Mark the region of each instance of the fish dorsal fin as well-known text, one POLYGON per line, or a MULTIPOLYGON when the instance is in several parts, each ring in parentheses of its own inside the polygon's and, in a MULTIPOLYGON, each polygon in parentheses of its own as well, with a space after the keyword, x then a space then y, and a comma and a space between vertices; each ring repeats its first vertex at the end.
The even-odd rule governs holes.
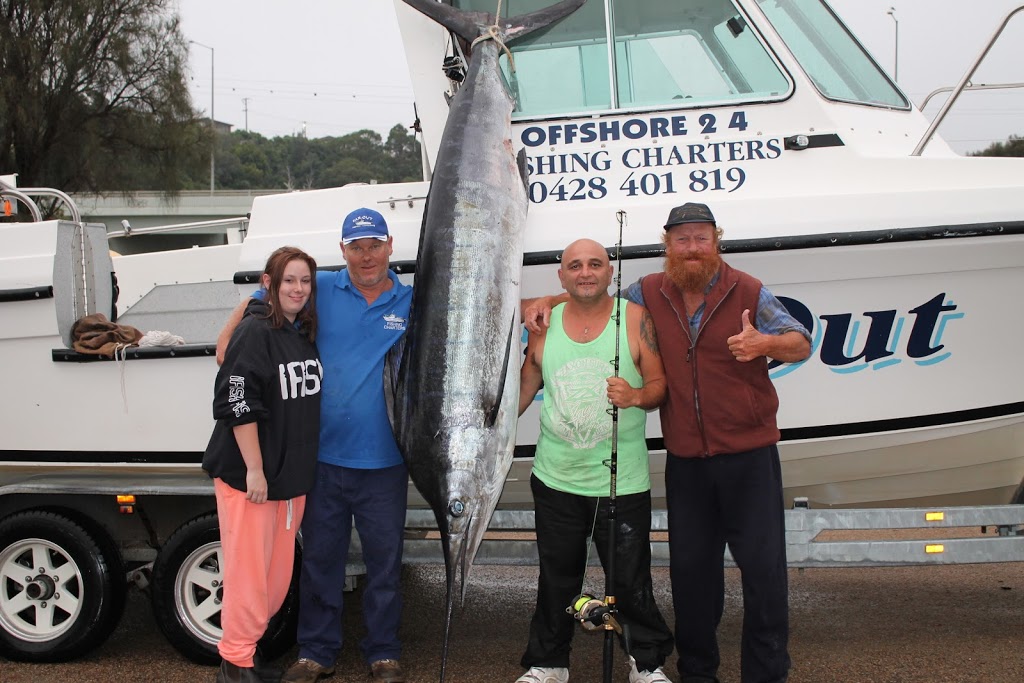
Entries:
POLYGON ((485 419, 485 428, 492 428, 496 422, 502 403, 502 399, 505 389, 509 366, 511 360, 513 336, 517 327, 516 322, 517 315, 513 315, 510 326, 509 334, 506 341, 505 357, 503 363, 502 370, 500 374, 501 380, 496 392, 492 398, 494 402, 490 408, 485 419))

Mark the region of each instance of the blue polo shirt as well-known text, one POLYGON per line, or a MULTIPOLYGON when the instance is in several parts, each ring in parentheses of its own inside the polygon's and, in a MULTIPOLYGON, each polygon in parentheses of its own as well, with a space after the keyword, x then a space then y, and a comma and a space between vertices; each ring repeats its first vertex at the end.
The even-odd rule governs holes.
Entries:
POLYGON ((348 271, 317 272, 318 347, 324 371, 321 399, 321 424, 318 459, 325 463, 359 469, 379 469, 402 463, 387 414, 383 388, 383 372, 386 354, 406 332, 412 296, 412 287, 402 284, 392 270, 387 272, 393 286, 370 305, 351 281, 348 271))

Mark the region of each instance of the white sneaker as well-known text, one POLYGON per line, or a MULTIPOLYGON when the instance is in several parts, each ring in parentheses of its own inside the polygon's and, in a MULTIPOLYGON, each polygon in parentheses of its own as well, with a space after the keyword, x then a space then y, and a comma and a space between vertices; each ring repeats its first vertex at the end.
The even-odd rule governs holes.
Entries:
POLYGON ((567 683, 569 679, 569 673, 567 668, 539 667, 532 667, 515 681, 515 683, 567 683))
POLYGON ((652 671, 645 671, 641 672, 637 670, 635 659, 631 657, 629 659, 630 666, 629 683, 671 683, 671 681, 664 672, 661 666, 652 671))

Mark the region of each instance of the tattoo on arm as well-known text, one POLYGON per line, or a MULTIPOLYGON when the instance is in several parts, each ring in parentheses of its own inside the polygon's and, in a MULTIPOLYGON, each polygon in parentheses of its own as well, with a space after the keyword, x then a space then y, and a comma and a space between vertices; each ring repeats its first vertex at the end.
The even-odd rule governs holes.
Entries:
POLYGON ((644 309, 641 316, 640 326, 641 338, 646 347, 654 354, 659 354, 657 337, 652 318, 648 311, 644 309))

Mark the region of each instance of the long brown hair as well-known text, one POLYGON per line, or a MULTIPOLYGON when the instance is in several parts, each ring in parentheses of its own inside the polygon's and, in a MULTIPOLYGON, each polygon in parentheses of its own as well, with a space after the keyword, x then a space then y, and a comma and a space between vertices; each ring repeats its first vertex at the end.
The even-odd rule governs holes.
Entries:
POLYGON ((274 328, 281 328, 287 321, 279 307, 279 290, 287 264, 295 260, 304 261, 310 269, 311 287, 309 299, 306 306, 296 314, 295 320, 301 331, 311 342, 315 342, 317 330, 316 301, 316 261, 309 255, 296 247, 286 246, 274 251, 267 260, 263 273, 270 278, 266 285, 267 291, 266 303, 268 307, 267 317, 274 328))

